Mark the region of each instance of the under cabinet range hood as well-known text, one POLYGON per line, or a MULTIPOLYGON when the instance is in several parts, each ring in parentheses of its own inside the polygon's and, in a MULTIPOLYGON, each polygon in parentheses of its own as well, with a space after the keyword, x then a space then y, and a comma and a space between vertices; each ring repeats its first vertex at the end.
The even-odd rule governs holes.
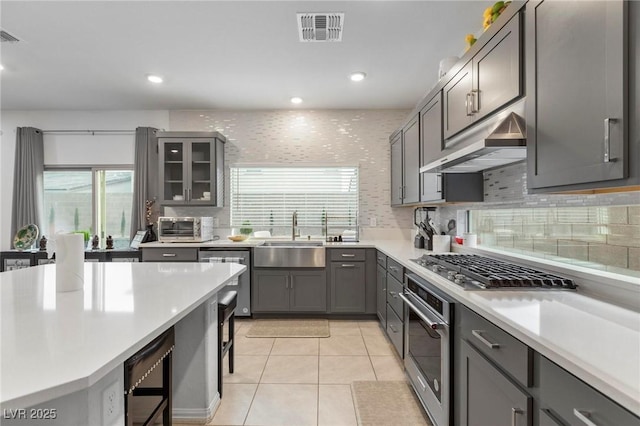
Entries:
POLYGON ((466 140, 477 140, 471 144, 460 142, 455 145, 463 145, 458 149, 453 147, 445 151, 446 155, 439 159, 428 164, 420 169, 421 173, 427 172, 432 173, 438 172, 445 173, 468 173, 477 172, 520 161, 526 159, 526 139, 525 120, 515 112, 509 112, 505 119, 499 116, 495 119, 481 125, 480 131, 474 131, 473 135, 462 138, 466 140), (494 125, 497 120, 499 124, 491 131, 487 130, 494 125), (482 138, 482 134, 487 135, 482 138))

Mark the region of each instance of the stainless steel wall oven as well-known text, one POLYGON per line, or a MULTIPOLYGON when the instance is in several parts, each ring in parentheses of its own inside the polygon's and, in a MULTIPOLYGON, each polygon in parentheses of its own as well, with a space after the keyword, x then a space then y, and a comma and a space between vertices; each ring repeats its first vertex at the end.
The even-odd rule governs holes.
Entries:
POLYGON ((400 295, 405 303, 405 335, 406 349, 404 362, 407 373, 418 396, 436 426, 448 426, 451 420, 452 378, 452 339, 454 312, 454 301, 426 280, 414 274, 406 274, 406 290, 400 295))

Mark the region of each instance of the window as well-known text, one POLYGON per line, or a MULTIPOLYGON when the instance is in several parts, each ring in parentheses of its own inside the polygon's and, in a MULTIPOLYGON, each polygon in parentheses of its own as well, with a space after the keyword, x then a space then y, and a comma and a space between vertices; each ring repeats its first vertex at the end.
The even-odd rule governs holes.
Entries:
POLYGON ((106 236, 111 235, 114 241, 114 249, 127 248, 129 244, 130 222, 133 198, 133 170, 109 168, 94 168, 92 169, 76 169, 72 170, 52 169, 44 171, 44 229, 41 234, 52 235, 58 232, 85 232, 85 240, 96 234, 100 236, 100 248, 106 248, 106 236))
POLYGON ((232 227, 250 227, 254 230, 268 230, 274 235, 286 235, 291 232, 293 211, 297 211, 299 227, 305 227, 303 235, 321 235, 326 215, 331 225, 347 228, 357 226, 358 198, 358 167, 281 167, 253 166, 251 167, 231 167, 230 202, 230 218, 232 227))

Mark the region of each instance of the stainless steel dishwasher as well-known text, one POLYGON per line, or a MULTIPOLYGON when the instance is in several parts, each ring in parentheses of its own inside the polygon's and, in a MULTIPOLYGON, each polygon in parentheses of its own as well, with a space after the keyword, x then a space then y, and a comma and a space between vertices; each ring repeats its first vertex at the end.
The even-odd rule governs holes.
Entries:
POLYGON ((247 270, 239 276, 237 285, 229 285, 221 291, 234 290, 238 292, 237 299, 237 307, 235 312, 235 316, 240 317, 247 317, 251 315, 251 275, 250 271, 251 263, 251 259, 250 250, 246 249, 230 250, 222 250, 210 248, 201 248, 199 252, 199 262, 206 262, 229 263, 239 263, 247 266, 247 270))

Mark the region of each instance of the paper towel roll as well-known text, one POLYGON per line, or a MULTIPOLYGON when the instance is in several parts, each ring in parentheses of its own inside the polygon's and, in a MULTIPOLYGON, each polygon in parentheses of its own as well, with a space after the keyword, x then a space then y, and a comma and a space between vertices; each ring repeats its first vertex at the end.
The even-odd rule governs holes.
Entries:
POLYGON ((439 253, 450 252, 451 238, 449 235, 433 235, 433 253, 439 253))
POLYGON ((83 289, 84 283, 84 236, 81 234, 60 234, 56 236, 56 292, 62 292, 75 291, 83 289))
POLYGON ((463 245, 467 246, 472 248, 477 247, 477 235, 473 233, 463 233, 463 245))

